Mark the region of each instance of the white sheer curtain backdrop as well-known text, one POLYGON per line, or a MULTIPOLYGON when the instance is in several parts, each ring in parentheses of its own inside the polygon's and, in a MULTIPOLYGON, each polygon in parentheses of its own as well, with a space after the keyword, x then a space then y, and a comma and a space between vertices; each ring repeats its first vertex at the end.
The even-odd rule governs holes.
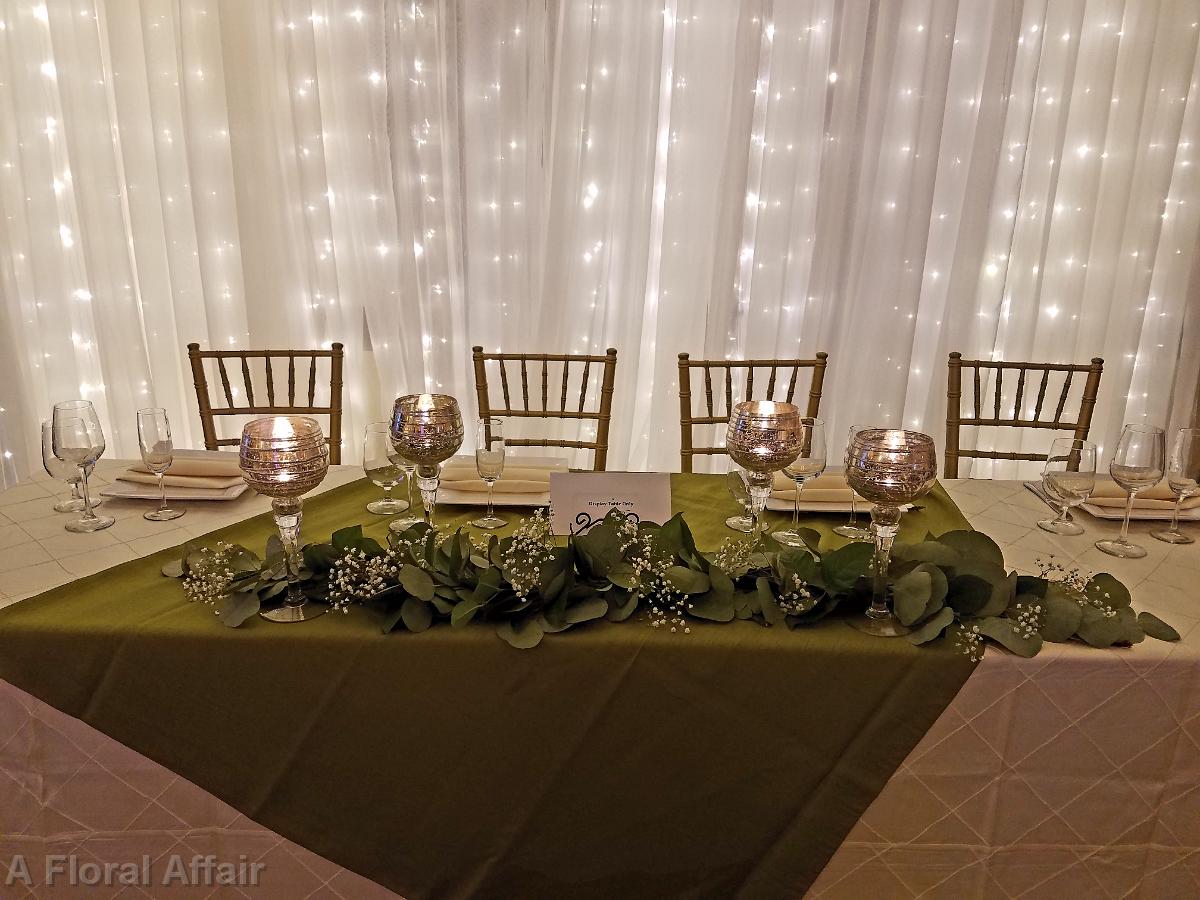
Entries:
MULTIPOLYGON (((470 345, 526 351, 620 351, 610 468, 678 468, 676 355, 750 357, 831 354, 822 409, 834 447, 851 422, 903 424, 943 437, 946 355, 1056 361, 1107 360, 1092 435, 1110 449, 1123 421, 1187 424, 1200 365, 1197 157, 1200 8, 1189 0, 842 0, 496 0, 290 0, 0 0, 0 471, 6 484, 37 464, 38 421, 54 401, 81 395, 98 402, 114 455, 136 456, 135 408, 167 406, 180 446, 201 444, 184 344, 227 347, 347 345, 345 458, 356 459, 362 424, 386 416, 396 394, 431 388, 456 394, 473 413, 470 345)), ((1013 478, 1015 464, 977 463, 971 474, 1013 478)), ((1014 436, 982 434, 979 441, 1015 450, 1014 436)))

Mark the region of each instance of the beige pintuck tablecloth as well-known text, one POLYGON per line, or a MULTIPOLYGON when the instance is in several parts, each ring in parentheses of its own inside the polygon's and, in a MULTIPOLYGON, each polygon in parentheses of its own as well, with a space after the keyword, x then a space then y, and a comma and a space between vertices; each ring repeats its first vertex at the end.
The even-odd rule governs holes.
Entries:
MULTIPOLYGON (((1131 587, 1136 606, 1157 613, 1184 634, 1178 645, 1149 641, 1127 651, 1051 645, 1030 661, 990 649, 968 683, 869 808, 808 895, 823 898, 988 898, 1200 898, 1200 545, 1172 547, 1148 538, 1148 524, 1133 524, 1134 539, 1150 551, 1145 560, 1113 560, 1091 546, 1119 525, 1078 515, 1089 533, 1081 537, 1055 537, 1035 528, 1047 508, 1017 482, 955 481, 946 486, 973 525, 1001 543, 1010 568, 1036 572, 1037 560, 1053 553, 1058 561, 1113 573, 1131 587)), ((156 886, 151 893, 121 885, 72 888, 52 896, 120 897, 382 898, 394 895, 255 824, 202 790, 78 721, 0 681, 0 897, 50 896, 43 888, 27 889, 11 874, 16 855, 38 876, 55 854, 98 863, 123 864, 147 855, 158 876, 171 858, 212 855, 220 861, 264 863, 259 885, 203 890, 156 886)), ((267 503, 251 493, 229 503, 190 503, 185 518, 153 524, 140 518, 146 503, 109 500, 104 510, 119 519, 113 528, 91 535, 69 535, 50 506, 58 486, 41 478, 0 493, 0 606, 264 511, 267 503)), ((360 477, 353 467, 334 467, 323 489, 360 477)), ((102 461, 97 481, 115 476, 126 464, 102 461)))

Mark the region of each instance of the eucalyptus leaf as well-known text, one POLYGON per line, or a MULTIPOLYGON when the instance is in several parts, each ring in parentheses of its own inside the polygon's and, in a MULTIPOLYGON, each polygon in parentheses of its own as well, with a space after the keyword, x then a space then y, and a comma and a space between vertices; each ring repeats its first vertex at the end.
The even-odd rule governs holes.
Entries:
POLYGON ((1182 636, 1171 626, 1151 613, 1147 612, 1140 612, 1137 617, 1137 621, 1146 635, 1164 641, 1179 641, 1182 636))
POLYGON ((608 602, 600 596, 595 596, 567 607, 565 619, 569 624, 576 624, 603 617, 608 611, 608 602))
POLYGON ((280 580, 270 585, 260 593, 260 599, 264 601, 272 599, 285 591, 290 583, 284 580, 280 580))
POLYGON ((911 561, 932 563, 937 566, 948 567, 955 567, 961 562, 962 556, 957 550, 950 546, 935 540, 929 540, 911 544, 898 543, 893 546, 892 555, 894 559, 902 561, 911 561))
POLYGON ((1082 606, 1083 620, 1076 634, 1089 645, 1096 647, 1106 647, 1138 643, 1144 640, 1145 634, 1131 608, 1127 606, 1117 609, 1114 615, 1108 617, 1099 609, 1089 604, 1082 606))
POLYGON ((735 612, 734 598, 729 595, 719 595, 712 591, 691 599, 688 614, 694 617, 719 622, 729 622, 734 618, 735 612))
POLYGON ((756 580, 756 591, 758 604, 766 624, 771 626, 784 624, 786 620, 786 613, 779 607, 769 579, 764 576, 759 576, 756 580))
POLYGON ((385 634, 389 634, 401 623, 403 606, 390 611, 383 616, 381 620, 381 631, 385 634))
POLYGON ((1129 591, 1124 585, 1111 575, 1107 573, 1098 573, 1092 577, 1086 589, 1086 594, 1089 600, 1101 601, 1106 605, 1113 608, 1122 608, 1131 606, 1132 599, 1129 591))
POLYGON ((506 621, 497 627, 496 632, 499 637, 517 649, 529 649, 535 647, 542 639, 544 630, 535 617, 522 621, 506 621))
POLYGON ((357 547, 358 543, 363 539, 362 525, 355 525, 340 529, 334 532, 331 537, 331 542, 335 549, 342 551, 357 547))
POLYGON ((913 631, 905 636, 908 641, 917 645, 929 642, 940 636, 945 629, 954 621, 954 613, 950 608, 944 607, 933 616, 913 631))
POLYGON ((257 614, 261 608, 261 604, 257 592, 239 592, 231 595, 223 601, 219 616, 223 624, 229 627, 237 627, 257 614))
POLYGON ((181 578, 184 573, 184 560, 181 558, 169 562, 163 565, 161 572, 162 575, 169 578, 181 578))
POLYGON ((989 604, 993 594, 993 585, 983 578, 975 575, 960 575, 949 579, 946 604, 962 616, 973 616, 989 604))
POLYGON ((414 564, 407 564, 400 568, 399 580, 405 591, 411 595, 423 601, 428 601, 433 598, 435 591, 434 582, 427 572, 414 564))
POLYGON ((480 605, 469 601, 463 601, 452 608, 450 615, 450 624, 455 627, 466 624, 472 621, 475 615, 481 607, 480 605))
POLYGON ((1036 633, 1027 639, 1018 633, 1014 624, 1011 620, 994 616, 979 619, 974 624, 978 629, 980 634, 989 637, 1015 654, 1024 658, 1034 657, 1040 650, 1042 646, 1042 636, 1036 633))
POLYGON ((477 567, 483 569, 488 568, 491 564, 489 559, 484 556, 472 553, 469 558, 471 563, 477 567))
POLYGON ((675 588, 685 594, 700 594, 709 591, 711 586, 710 578, 703 573, 683 566, 672 566, 667 570, 666 579, 675 588))
POLYGON ((1042 606, 1042 623, 1040 632, 1044 640, 1052 642, 1065 642, 1071 639, 1079 629, 1083 620, 1083 610, 1078 602, 1070 597, 1067 592, 1061 585, 1052 582, 1046 584, 1044 596, 1040 597, 1034 594, 1018 594, 1018 601, 1027 606, 1042 606))
POLYGON ((1003 554, 996 542, 982 532, 973 530, 956 530, 945 533, 936 540, 956 551, 963 560, 989 562, 1002 568, 1004 564, 1003 554))
POLYGON ((734 584, 727 574, 718 568, 712 567, 708 572, 711 588, 711 592, 717 596, 726 597, 731 597, 734 591, 734 584))
POLYGON ((410 632, 419 633, 425 631, 433 624, 433 614, 429 604, 414 597, 407 597, 401 607, 401 616, 406 627, 410 632))
POLYGON ((892 586, 892 590, 895 614, 901 623, 907 626, 911 626, 923 617, 928 603, 932 595, 932 579, 929 573, 919 566, 895 581, 892 586))
POLYGON ((854 542, 825 554, 820 562, 826 588, 831 593, 841 593, 850 589, 860 578, 869 573, 869 566, 875 549, 869 544, 861 542, 854 542))
POLYGON ((639 595, 622 590, 615 590, 607 593, 606 600, 609 608, 606 616, 609 621, 618 622, 624 621, 630 617, 639 605, 639 595))
POLYGON ((607 576, 608 580, 613 584, 628 590, 632 590, 637 587, 638 581, 633 567, 624 561, 620 561, 609 569, 607 576))
POLYGON ((282 559, 284 552, 282 542, 278 534, 272 534, 267 538, 266 549, 266 561, 270 562, 274 559, 282 559))

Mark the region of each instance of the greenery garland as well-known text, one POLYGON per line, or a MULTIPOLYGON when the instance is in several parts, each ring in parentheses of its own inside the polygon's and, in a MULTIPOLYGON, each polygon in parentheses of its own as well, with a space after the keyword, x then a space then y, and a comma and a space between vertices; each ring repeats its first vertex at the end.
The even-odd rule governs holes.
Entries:
MULTIPOLYGON (((543 637, 598 618, 620 623, 643 608, 652 626, 687 633, 695 621, 727 622, 745 618, 766 626, 798 627, 817 622, 846 601, 860 606, 869 601, 873 547, 863 542, 821 551, 818 531, 801 528, 805 547, 784 546, 765 536, 759 542, 731 539, 712 555, 700 553, 681 514, 661 525, 634 521, 615 509, 591 529, 558 545, 543 511, 521 521, 512 536, 474 543, 461 529, 448 535, 421 523, 390 539, 386 548, 354 526, 333 533, 330 543, 305 545, 296 578, 306 598, 344 612, 353 603, 377 609, 384 633, 401 628, 418 633, 446 620, 455 627, 475 622, 491 624, 500 638, 521 649, 535 647, 543 637)), ((1025 658, 1037 654, 1044 641, 1078 640, 1095 647, 1128 646, 1149 637, 1178 641, 1178 632, 1150 613, 1135 614, 1128 589, 1108 573, 1089 576, 1048 562, 1038 577, 1005 571, 1001 549, 981 531, 956 530, 915 543, 894 544, 888 584, 897 617, 915 630, 906 638, 916 645, 933 641, 952 627, 958 650, 977 661, 990 640, 1025 658)), ((182 578, 187 598, 213 605, 224 624, 236 627, 265 607, 280 604, 288 583, 288 564, 278 537, 269 539, 265 559, 238 545, 219 543, 212 548, 185 548, 184 558, 163 568, 163 575, 182 578)))

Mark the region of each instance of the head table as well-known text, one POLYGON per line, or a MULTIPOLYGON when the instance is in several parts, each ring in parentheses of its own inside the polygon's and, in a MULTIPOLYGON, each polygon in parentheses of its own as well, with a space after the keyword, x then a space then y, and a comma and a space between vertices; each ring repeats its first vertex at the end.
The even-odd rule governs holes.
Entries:
MULTIPOLYGON (((1132 589, 1135 605, 1160 615, 1184 636, 1177 645, 1150 640, 1128 650, 1099 650, 1049 643, 1039 656, 1025 661, 992 647, 965 684, 888 780, 810 888, 811 897, 1049 897, 1102 896, 1179 897, 1200 895, 1200 552, 1195 545, 1171 547, 1148 538, 1146 525, 1133 525, 1134 539, 1150 551, 1143 560, 1114 560, 1093 549, 1094 540, 1117 532, 1117 525, 1079 515, 1088 532, 1079 538, 1050 535, 1035 527, 1047 508, 1019 483, 959 480, 944 485, 969 522, 1002 545, 1009 568, 1035 573, 1040 557, 1114 574, 1132 589)), ((197 854, 264 864, 260 885, 212 890, 215 896, 369 898, 396 894, 274 833, 168 769, 10 684, 0 684, 0 896, 41 896, 5 871, 19 854, 38 878, 47 857, 56 854, 102 863, 197 854)), ((109 500, 104 509, 118 521, 111 529, 87 535, 67 534, 50 505, 62 486, 42 478, 0 493, 0 606, 5 606, 122 563, 163 550, 265 511, 267 502, 251 493, 232 503, 186 504, 187 516, 168 524, 143 521, 144 503, 109 500)), ((823 703, 800 683, 783 680, 761 686, 804 717, 806 707, 823 703)), ((352 467, 332 467, 322 492, 355 480, 362 472, 352 467)), ((80 896, 148 896, 137 889, 97 886, 80 896)), ((397 777, 448 778, 454 773, 404 773, 404 747, 398 747, 397 777)), ((106 460, 97 468, 97 488, 124 465, 106 460)), ((713 516, 736 511, 728 497, 714 491, 713 516)), ((562 652, 585 645, 568 633, 554 643, 562 652)), ((740 826, 716 816, 713 834, 740 826)), ((434 635, 389 637, 416 646, 434 635)), ((338 779, 338 759, 326 760, 328 779, 338 779)), ((554 656, 546 654, 547 679, 555 678, 554 656)), ((711 896, 698 884, 686 896, 711 896)), ((678 652, 687 653, 687 637, 679 636, 678 652)), ((160 885, 149 896, 173 896, 160 885)), ((178 896, 205 896, 183 887, 178 896)), ((372 714, 403 716, 400 708, 372 714)), ((478 747, 482 767, 489 748, 478 747)))

